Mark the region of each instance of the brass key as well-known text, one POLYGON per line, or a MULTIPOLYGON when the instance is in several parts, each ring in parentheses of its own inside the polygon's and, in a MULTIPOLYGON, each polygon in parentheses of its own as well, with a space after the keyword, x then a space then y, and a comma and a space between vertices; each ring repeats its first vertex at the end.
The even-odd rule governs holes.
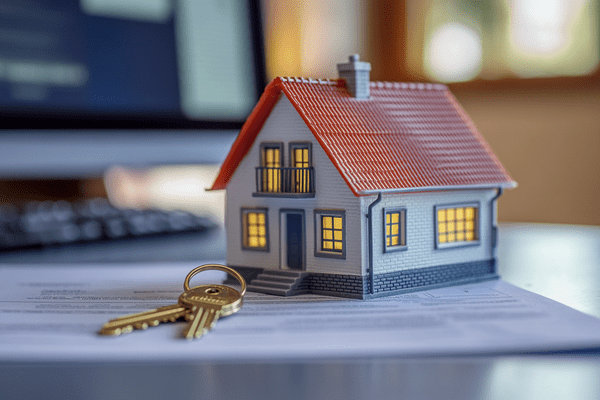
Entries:
POLYGON ((192 339, 201 337, 209 330, 213 328, 218 318, 230 315, 238 311, 242 305, 242 298, 246 291, 246 283, 242 276, 234 270, 224 266, 214 265, 210 265, 200 266, 194 269, 189 273, 184 282, 184 288, 185 292, 179 297, 179 303, 188 306, 192 311, 185 317, 190 322, 188 326, 184 331, 184 336, 188 339, 192 339), (241 283, 241 291, 239 294, 236 290, 224 285, 205 285, 189 289, 189 280, 195 275, 210 268, 224 271, 235 277, 241 283))
POLYGON ((230 315, 238 311, 242 305, 242 296, 235 290, 229 287, 221 285, 204 285, 189 290, 185 292, 180 296, 179 301, 189 307, 192 311, 186 315, 186 319, 190 321, 188 326, 183 333, 187 339, 199 338, 213 328, 219 318, 230 315))
POLYGON ((242 276, 234 270, 226 266, 215 264, 208 264, 194 268, 186 277, 184 283, 184 291, 180 296, 177 304, 114 319, 105 324, 98 333, 102 335, 118 335, 130 332, 135 329, 145 329, 151 326, 155 326, 163 322, 173 322, 183 317, 189 321, 189 326, 184 332, 184 336, 189 339, 200 337, 213 327, 219 317, 230 315, 238 311, 242 305, 242 298, 246 291, 246 283, 242 276), (194 275, 209 269, 222 270, 235 277, 241 283, 241 294, 232 288, 222 285, 205 285, 189 289, 189 281, 194 275))
POLYGON ((105 324, 99 332, 102 335, 118 335, 131 332, 134 329, 145 329, 151 326, 157 326, 159 323, 168 321, 173 322, 191 312, 186 306, 179 304, 175 304, 148 311, 130 315, 114 319, 105 324))

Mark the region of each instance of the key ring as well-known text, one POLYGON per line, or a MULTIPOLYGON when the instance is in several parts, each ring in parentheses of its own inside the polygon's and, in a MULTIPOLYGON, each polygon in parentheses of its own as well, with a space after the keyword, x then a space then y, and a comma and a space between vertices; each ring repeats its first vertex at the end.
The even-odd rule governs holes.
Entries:
POLYGON ((244 279, 238 272, 231 268, 224 265, 216 264, 206 264, 197 267, 190 271, 186 277, 183 286, 185 291, 190 291, 189 282, 192 277, 201 272, 207 270, 220 270, 225 272, 231 275, 239 281, 241 285, 241 291, 240 296, 243 297, 246 291, 246 283, 244 279))

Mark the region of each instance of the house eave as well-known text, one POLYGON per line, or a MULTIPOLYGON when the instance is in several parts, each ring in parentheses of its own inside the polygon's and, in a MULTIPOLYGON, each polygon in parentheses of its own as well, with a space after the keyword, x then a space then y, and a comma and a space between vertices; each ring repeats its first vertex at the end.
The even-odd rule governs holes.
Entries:
POLYGON ((357 193, 357 196, 362 196, 375 195, 380 193, 385 194, 395 194, 402 193, 423 192, 440 191, 463 190, 491 189, 495 188, 510 189, 517 187, 517 182, 506 182, 502 183, 491 183, 487 184, 465 185, 434 186, 422 187, 398 188, 364 190, 357 193))

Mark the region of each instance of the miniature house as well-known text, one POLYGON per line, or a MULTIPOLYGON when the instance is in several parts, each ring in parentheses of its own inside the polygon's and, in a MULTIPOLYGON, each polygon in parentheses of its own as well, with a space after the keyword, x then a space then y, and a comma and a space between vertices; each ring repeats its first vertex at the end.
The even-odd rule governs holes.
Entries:
POLYGON ((297 78, 276 78, 270 83, 236 139, 211 189, 226 189, 227 264, 238 270, 249 282, 249 290, 282 295, 313 293, 359 298, 366 298, 496 278, 496 201, 504 189, 516 186, 455 98, 444 85, 377 82, 369 82, 370 64, 351 56, 348 63, 338 65, 340 80, 320 80, 297 78))

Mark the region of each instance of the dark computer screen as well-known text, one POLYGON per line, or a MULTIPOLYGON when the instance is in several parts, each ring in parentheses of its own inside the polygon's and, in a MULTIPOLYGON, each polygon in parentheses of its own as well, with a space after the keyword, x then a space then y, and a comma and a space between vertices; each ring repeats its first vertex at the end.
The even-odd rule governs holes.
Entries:
POLYGON ((264 67, 260 28, 260 13, 257 1, 225 0, 4 0, 0 4, 0 123, 3 129, 92 128, 229 128, 239 126, 251 110, 264 86, 264 67))

